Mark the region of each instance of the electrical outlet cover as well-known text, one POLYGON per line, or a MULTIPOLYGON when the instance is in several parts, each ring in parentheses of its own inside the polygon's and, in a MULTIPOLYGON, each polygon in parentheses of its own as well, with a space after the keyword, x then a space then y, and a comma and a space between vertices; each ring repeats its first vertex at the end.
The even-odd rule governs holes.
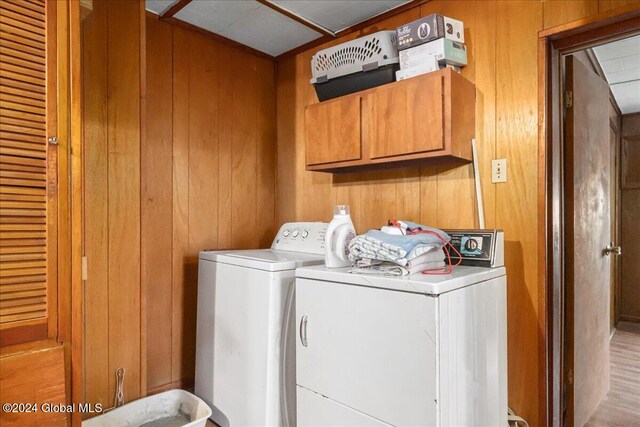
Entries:
POLYGON ((492 183, 502 183, 507 182, 507 159, 493 159, 492 162, 492 183))

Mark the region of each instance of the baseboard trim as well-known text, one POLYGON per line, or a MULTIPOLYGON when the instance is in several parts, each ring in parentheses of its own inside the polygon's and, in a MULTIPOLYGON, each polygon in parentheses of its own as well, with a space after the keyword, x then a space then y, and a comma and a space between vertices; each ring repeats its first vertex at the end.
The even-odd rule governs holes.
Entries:
POLYGON ((157 394, 168 390, 175 389, 182 389, 190 391, 193 391, 194 381, 191 379, 184 379, 147 389, 147 396, 157 394))
POLYGON ((620 315, 619 317, 619 321, 624 321, 631 322, 640 323, 640 317, 624 315, 620 315))

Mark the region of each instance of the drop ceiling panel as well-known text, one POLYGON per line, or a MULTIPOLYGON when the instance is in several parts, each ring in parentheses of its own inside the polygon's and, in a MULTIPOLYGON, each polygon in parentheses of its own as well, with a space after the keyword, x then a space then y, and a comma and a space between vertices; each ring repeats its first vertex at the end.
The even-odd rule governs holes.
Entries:
POLYGON ((149 11, 159 15, 178 1, 179 0, 146 0, 145 8, 149 11))
POLYGON ((593 50, 610 85, 613 94, 623 114, 628 114, 640 111, 640 35, 594 47, 593 50))
POLYGON ((288 51, 322 36, 323 35, 276 11, 253 0, 210 0, 206 1, 193 1, 176 14, 176 18, 217 34, 270 55, 275 56, 288 51))
POLYGON ((408 0, 297 0, 271 0, 271 2, 328 30, 335 33, 406 3, 408 3, 408 0))

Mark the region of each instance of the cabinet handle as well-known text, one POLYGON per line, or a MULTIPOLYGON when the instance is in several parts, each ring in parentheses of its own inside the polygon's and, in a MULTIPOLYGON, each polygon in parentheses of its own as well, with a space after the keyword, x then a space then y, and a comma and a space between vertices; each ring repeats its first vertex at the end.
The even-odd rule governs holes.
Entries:
POLYGON ((307 331, 308 316, 307 315, 303 315, 301 319, 300 326, 300 330, 299 332, 302 345, 306 347, 308 346, 307 331))

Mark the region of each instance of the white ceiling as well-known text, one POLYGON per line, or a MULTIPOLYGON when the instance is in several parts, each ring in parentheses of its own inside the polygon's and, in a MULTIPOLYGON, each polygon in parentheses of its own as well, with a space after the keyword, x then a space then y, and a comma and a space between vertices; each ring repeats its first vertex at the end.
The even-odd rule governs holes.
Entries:
POLYGON ((611 90, 622 113, 625 114, 640 112, 640 36, 635 36, 598 46, 593 48, 595 54, 609 84, 610 84, 611 90))
MULTIPOLYGON (((410 0, 267 0, 275 5, 290 12, 315 26, 321 28, 317 31, 255 0, 193 0, 173 16, 178 19, 273 56, 279 55, 321 37, 323 29, 330 33, 334 33, 404 4, 410 0)), ((159 15, 179 0, 146 0, 146 9, 159 15)))
POLYGON ((150 11, 156 14, 160 14, 178 1, 176 0, 146 0, 146 10, 150 11))
POLYGON ((335 33, 406 3, 411 0, 351 0, 345 1, 327 0, 271 0, 271 2, 328 30, 335 33))
POLYGON ((272 56, 276 56, 320 37, 322 34, 254 0, 212 0, 200 1, 196 0, 190 3, 176 14, 176 18, 263 52, 272 56))

